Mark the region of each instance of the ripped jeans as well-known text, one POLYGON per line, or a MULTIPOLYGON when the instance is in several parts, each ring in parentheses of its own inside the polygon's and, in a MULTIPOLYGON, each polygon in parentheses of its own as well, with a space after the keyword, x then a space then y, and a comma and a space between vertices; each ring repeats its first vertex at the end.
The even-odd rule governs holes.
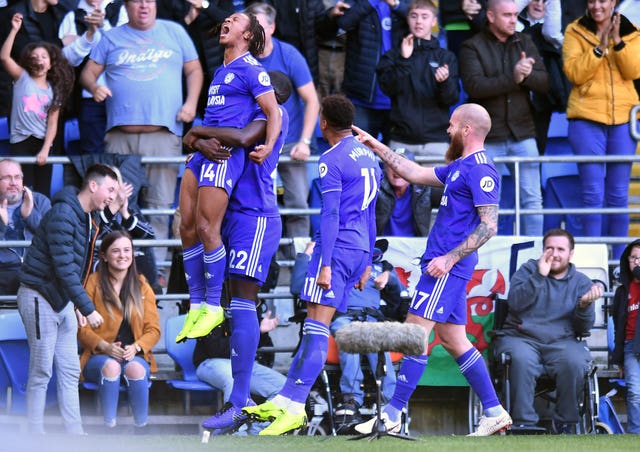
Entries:
POLYGON ((148 416, 149 382, 149 365, 141 356, 135 356, 132 361, 120 363, 121 369, 121 375, 112 380, 102 376, 102 369, 108 361, 114 359, 106 355, 98 354, 90 356, 83 370, 83 375, 86 381, 96 383, 99 387, 98 391, 105 425, 115 426, 120 389, 121 378, 126 386, 129 402, 134 419, 134 424, 139 427, 146 425, 148 416), (128 378, 125 374, 126 368, 134 362, 144 366, 145 374, 143 378, 135 380, 128 378))

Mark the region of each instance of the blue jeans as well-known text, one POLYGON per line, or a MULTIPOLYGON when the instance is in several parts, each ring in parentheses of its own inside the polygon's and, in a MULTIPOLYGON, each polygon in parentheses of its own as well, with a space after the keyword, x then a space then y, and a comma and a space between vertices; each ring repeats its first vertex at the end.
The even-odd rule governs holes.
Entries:
MULTIPOLYGON (((127 387, 129 402, 136 426, 146 426, 148 415, 149 383, 149 364, 141 357, 135 356, 133 361, 119 363, 121 366, 121 375, 124 379, 127 387), (144 367, 145 371, 145 376, 141 379, 134 380, 126 377, 125 372, 126 368, 134 361, 144 367)), ((106 355, 97 354, 91 356, 84 367, 83 374, 86 381, 92 382, 98 384, 99 388, 98 390, 103 412, 104 423, 107 425, 115 425, 118 405, 120 382, 121 378, 109 379, 102 375, 102 370, 108 360, 114 359, 106 355)))
MULTIPOLYGON (((209 384, 215 388, 223 391, 224 402, 228 402, 233 386, 233 380, 230 359, 222 358, 212 358, 204 361, 200 364, 196 370, 196 374, 199 379, 209 384)), ((270 399, 276 395, 285 383, 286 377, 282 374, 270 368, 255 362, 253 367, 250 384, 250 393, 261 396, 266 399, 270 399)))
MULTIPOLYGON (((539 162, 519 163, 519 173, 520 207, 524 209, 542 209, 542 200, 540 170, 539 162)), ((510 156, 511 157, 539 157, 537 146, 534 138, 528 138, 520 141, 510 139, 503 141, 485 143, 485 149, 491 158, 510 156)), ((543 236, 543 214, 535 214, 533 215, 525 215, 522 217, 520 234, 530 236, 543 236)), ((514 176, 516 167, 512 164, 508 164, 507 166, 511 175, 514 176)), ((497 171, 502 174, 505 163, 496 164, 497 171)))
MULTIPOLYGON (((339 358, 341 370, 340 385, 340 389, 344 399, 345 396, 353 397, 361 406, 364 399, 364 393, 362 389, 363 375, 360 363, 360 355, 358 354, 339 352, 339 358)), ((387 372, 382 381, 382 392, 385 399, 390 400, 395 390, 396 382, 396 374, 389 353, 385 352, 387 372)), ((331 333, 335 336, 336 331, 354 320, 351 316, 341 316, 334 319, 330 326, 331 333)), ((367 354, 367 358, 374 375, 378 360, 378 353, 367 354)), ((371 316, 367 316, 366 321, 371 322, 377 322, 376 318, 371 316)))
MULTIPOLYGON (((587 208, 626 208, 628 204, 628 193, 632 162, 607 163, 601 162, 583 163, 578 165, 582 190, 582 198, 583 206, 587 208)), ((629 123, 618 125, 610 126, 586 120, 569 120, 568 137, 574 154, 582 156, 627 155, 634 155, 637 146, 629 134, 629 123)), ((624 213, 606 215, 598 214, 592 214, 582 215, 583 232, 585 236, 598 237, 603 236, 624 237, 628 236, 629 220, 629 215, 624 213)), ((613 259, 619 259, 627 244, 613 245, 613 259)))
POLYGON ((377 138, 379 134, 382 134, 382 141, 386 143, 388 141, 389 127, 389 116, 390 110, 381 110, 364 107, 365 106, 355 105, 355 111, 354 124, 366 131, 373 136, 377 138))
POLYGON ((624 347, 624 372, 627 391, 626 401, 627 415, 627 427, 626 432, 631 433, 640 434, 640 356, 632 351, 632 341, 626 341, 624 347))
POLYGON ((97 102, 91 98, 83 98, 80 111, 78 118, 78 122, 80 134, 80 141, 82 154, 105 153, 104 137, 106 132, 106 107, 105 102, 97 102))

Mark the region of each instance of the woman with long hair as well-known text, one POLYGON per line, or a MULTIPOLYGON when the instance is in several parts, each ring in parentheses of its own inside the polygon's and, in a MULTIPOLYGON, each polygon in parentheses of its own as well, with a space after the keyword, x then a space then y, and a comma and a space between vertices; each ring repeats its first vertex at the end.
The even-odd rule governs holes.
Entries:
POLYGON ((83 351, 80 361, 84 379, 98 384, 105 426, 115 428, 120 384, 122 379, 127 387, 128 396, 136 427, 144 427, 147 422, 148 410, 149 374, 157 369, 151 350, 160 338, 160 328, 154 292, 144 277, 138 273, 133 256, 133 246, 131 238, 125 231, 114 231, 103 237, 99 252, 100 260, 96 272, 90 275, 86 287, 87 292, 105 321, 98 328, 92 329, 86 326, 79 329, 78 335, 83 351))

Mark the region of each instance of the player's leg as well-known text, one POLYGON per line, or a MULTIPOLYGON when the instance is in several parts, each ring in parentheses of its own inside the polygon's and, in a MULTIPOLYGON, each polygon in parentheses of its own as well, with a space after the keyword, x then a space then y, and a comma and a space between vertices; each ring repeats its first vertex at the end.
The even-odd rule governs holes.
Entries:
POLYGON ((199 156, 193 155, 188 161, 181 181, 179 197, 180 221, 180 238, 182 243, 185 277, 189 294, 189 310, 183 327, 176 337, 176 343, 184 340, 199 316, 201 307, 205 297, 204 254, 204 248, 198 237, 196 227, 196 216, 198 189, 198 181, 196 175, 199 171, 196 167, 199 156))

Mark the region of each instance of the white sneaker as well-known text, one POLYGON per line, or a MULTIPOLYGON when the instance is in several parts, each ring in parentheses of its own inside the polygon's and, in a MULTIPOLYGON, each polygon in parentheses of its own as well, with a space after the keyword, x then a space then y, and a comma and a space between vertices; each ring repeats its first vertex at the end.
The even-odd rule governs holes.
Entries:
POLYGON ((490 436, 497 432, 510 429, 512 423, 512 419, 506 410, 503 410, 500 415, 493 417, 481 416, 477 431, 466 436, 490 436))
MULTIPOLYGON (((381 416, 382 423, 384 424, 385 428, 388 433, 400 433, 401 427, 401 420, 395 421, 391 421, 387 413, 382 411, 381 416)), ((377 416, 375 416, 368 421, 357 425, 354 428, 358 433, 363 434, 369 434, 372 432, 377 421, 377 416)))

